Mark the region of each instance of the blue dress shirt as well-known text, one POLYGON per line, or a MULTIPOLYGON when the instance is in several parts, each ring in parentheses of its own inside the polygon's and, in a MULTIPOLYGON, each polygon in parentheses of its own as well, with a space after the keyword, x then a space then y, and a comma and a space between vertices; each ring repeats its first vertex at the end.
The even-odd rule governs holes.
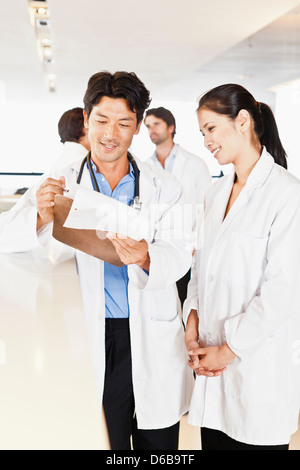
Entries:
POLYGON ((164 168, 158 159, 155 151, 151 158, 152 162, 153 163, 157 166, 171 173, 172 173, 173 168, 175 161, 175 160, 177 153, 178 148, 178 144, 174 144, 169 155, 168 156, 165 160, 164 164, 164 168))
MULTIPOLYGON (((128 290, 128 271, 127 266, 120 267, 104 262, 104 280, 105 302, 105 314, 106 318, 129 318, 128 290)), ((118 184, 116 188, 112 191, 104 175, 97 172, 96 166, 92 162, 92 170, 93 170, 101 193, 105 195, 126 203, 129 205, 133 201, 135 188, 135 176, 133 168, 130 162, 130 170, 128 174, 124 176, 118 184)))

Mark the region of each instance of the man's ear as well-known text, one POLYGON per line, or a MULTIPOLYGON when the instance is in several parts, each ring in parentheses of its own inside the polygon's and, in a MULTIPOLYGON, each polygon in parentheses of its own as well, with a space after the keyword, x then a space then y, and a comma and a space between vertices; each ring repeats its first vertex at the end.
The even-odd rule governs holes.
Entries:
POLYGON ((87 130, 89 126, 88 125, 88 119, 86 111, 84 109, 83 113, 84 117, 84 126, 87 130))
POLYGON ((174 125, 170 125, 169 127, 168 125, 168 129, 172 135, 173 135, 173 134, 175 130, 175 126, 174 125))
POLYGON ((142 123, 142 122, 141 120, 137 127, 134 135, 138 135, 139 134, 142 123))

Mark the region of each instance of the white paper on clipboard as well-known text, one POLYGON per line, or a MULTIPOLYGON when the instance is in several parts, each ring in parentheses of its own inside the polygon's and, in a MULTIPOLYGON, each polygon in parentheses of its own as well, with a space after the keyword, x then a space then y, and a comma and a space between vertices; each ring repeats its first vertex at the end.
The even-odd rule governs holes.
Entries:
POLYGON ((72 190, 73 196, 73 204, 63 227, 77 229, 89 229, 102 231, 106 231, 122 234, 138 241, 142 239, 148 240, 149 236, 149 223, 148 216, 144 213, 129 206, 125 203, 119 201, 95 191, 77 184, 72 190))

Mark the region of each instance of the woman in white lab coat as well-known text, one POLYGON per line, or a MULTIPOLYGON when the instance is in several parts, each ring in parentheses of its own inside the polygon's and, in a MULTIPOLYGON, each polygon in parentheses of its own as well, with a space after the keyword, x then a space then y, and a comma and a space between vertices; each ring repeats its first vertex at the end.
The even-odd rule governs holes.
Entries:
POLYGON ((198 119, 205 144, 220 164, 233 164, 232 172, 215 183, 208 191, 205 203, 205 217, 202 248, 196 253, 196 260, 184 308, 189 365, 196 372, 196 380, 189 413, 189 423, 201 427, 203 450, 218 449, 288 449, 291 434, 297 430, 300 399, 299 374, 300 303, 298 294, 300 274, 300 182, 286 170, 286 157, 280 141, 274 117, 269 107, 256 101, 250 93, 241 86, 229 84, 212 89, 199 100, 198 119))

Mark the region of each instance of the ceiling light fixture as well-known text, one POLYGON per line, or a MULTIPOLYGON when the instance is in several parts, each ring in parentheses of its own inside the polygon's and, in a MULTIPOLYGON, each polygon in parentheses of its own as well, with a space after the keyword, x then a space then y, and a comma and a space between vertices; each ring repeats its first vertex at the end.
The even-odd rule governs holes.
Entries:
POLYGON ((48 14, 48 9, 43 7, 40 7, 36 9, 36 13, 40 15, 44 15, 48 14))
POLYGON ((291 88, 295 90, 300 90, 300 78, 299 78, 286 82, 284 82, 280 84, 275 85, 267 90, 275 93, 283 89, 287 88, 291 88))
POLYGON ((51 36, 51 31, 50 12, 47 1, 28 0, 29 11, 31 22, 35 32, 37 48, 40 59, 42 63, 47 86, 50 92, 54 92, 56 89, 56 75, 53 68, 55 63, 53 54, 53 50, 51 36), (48 76, 52 77, 50 80, 48 76))
POLYGON ((242 80, 252 79, 253 77, 253 75, 249 74, 242 74, 238 75, 238 78, 242 80))

